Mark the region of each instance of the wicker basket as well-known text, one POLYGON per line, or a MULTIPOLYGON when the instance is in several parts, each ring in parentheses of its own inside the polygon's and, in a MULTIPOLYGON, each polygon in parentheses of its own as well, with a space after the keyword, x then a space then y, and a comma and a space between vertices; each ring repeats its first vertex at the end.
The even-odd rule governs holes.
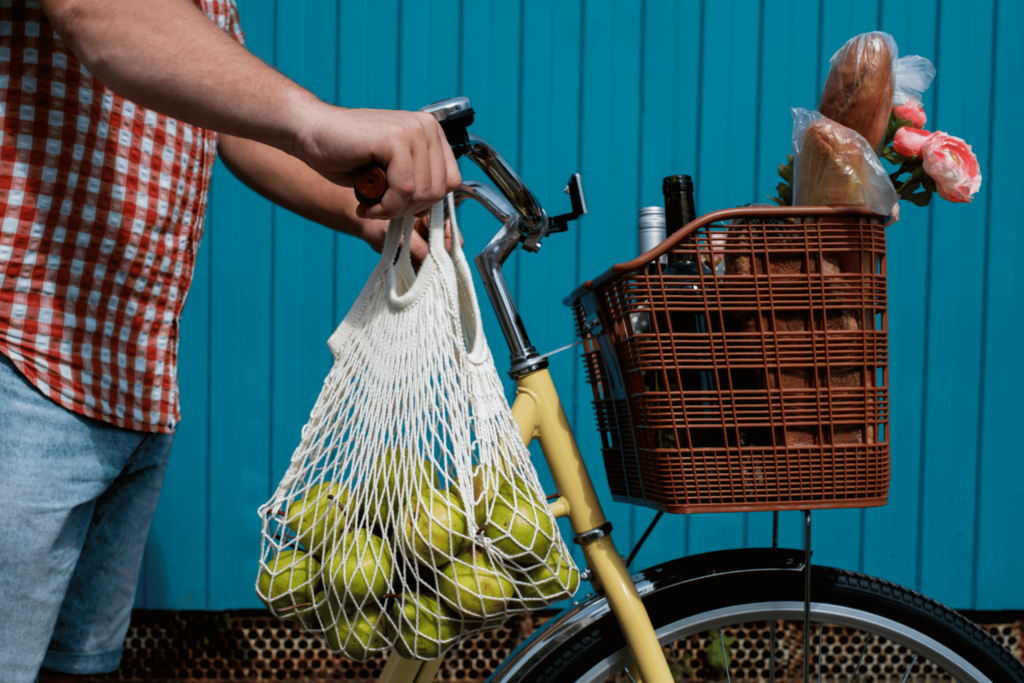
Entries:
POLYGON ((885 233, 879 217, 860 209, 792 207, 731 209, 703 216, 651 251, 584 284, 569 296, 584 343, 587 380, 592 386, 607 475, 614 499, 676 513, 865 507, 886 504, 889 484, 888 399, 885 233), (690 263, 684 274, 666 274, 657 257, 667 252, 673 262, 690 263), (709 266, 722 261, 726 274, 717 275, 709 266))

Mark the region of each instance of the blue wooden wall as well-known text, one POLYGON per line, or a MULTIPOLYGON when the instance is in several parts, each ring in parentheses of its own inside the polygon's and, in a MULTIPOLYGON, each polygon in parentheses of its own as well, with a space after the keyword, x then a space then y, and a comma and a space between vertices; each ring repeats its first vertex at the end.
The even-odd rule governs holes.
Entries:
MULTIPOLYGON (((895 35, 902 54, 924 54, 936 63, 939 77, 925 99, 930 129, 942 129, 972 142, 986 179, 973 205, 904 206, 901 222, 889 228, 893 480, 890 505, 882 509, 816 512, 814 534, 817 561, 868 572, 908 585, 959 608, 1024 609, 1024 507, 1020 399, 1024 301, 1019 112, 1024 108, 1024 3, 1008 0, 691 0, 557 0, 344 0, 336 2, 238 1, 250 49, 326 100, 348 106, 411 109, 457 94, 469 96, 478 114, 474 130, 498 146, 552 214, 568 210, 561 189, 571 172, 582 171, 591 214, 564 234, 550 237, 540 255, 518 253, 506 269, 536 347, 545 352, 574 340, 570 312, 559 302, 577 283, 634 254, 636 208, 661 203, 660 178, 675 172, 695 175, 699 213, 763 199, 776 185, 774 167, 790 151, 790 106, 815 107, 831 54, 851 35, 880 28, 895 35)), ((137 604, 148 608, 221 609, 259 606, 253 589, 261 528, 256 512, 282 475, 331 361, 326 344, 377 259, 370 248, 270 206, 218 166, 197 273, 182 323, 180 378, 184 414, 147 551, 137 604)), ((640 554, 636 569, 685 553, 770 543, 771 514, 667 516, 640 554)), ((576 353, 554 357, 552 371, 600 492, 608 500, 589 397, 576 353)), ((607 502, 624 553, 647 525, 652 511, 607 502)), ((476 254, 498 226, 482 209, 466 207, 461 218, 469 254, 476 254)), ((800 547, 800 518, 783 514, 782 542, 800 547)), ((491 317, 486 328, 499 360, 506 356, 499 330, 491 317)), ((467 178, 481 175, 463 164, 467 178)))

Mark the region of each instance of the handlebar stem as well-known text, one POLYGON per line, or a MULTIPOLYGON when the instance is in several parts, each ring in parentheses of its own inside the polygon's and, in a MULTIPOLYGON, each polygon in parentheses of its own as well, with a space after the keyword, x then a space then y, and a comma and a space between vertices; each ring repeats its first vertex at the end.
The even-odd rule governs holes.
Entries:
POLYGON ((503 224, 509 220, 516 212, 510 202, 490 185, 478 181, 466 180, 454 193, 454 199, 457 207, 466 199, 470 198, 474 199, 503 224))
POLYGON ((521 219, 518 226, 521 235, 529 237, 543 235, 548 227, 548 217, 532 193, 506 161, 487 141, 472 133, 468 133, 468 147, 465 153, 493 182, 518 213, 521 219))
POLYGON ((536 350, 531 344, 501 269, 505 260, 516 248, 522 238, 521 216, 516 212, 505 221, 501 229, 476 258, 475 262, 479 271, 489 298, 491 301, 511 353, 511 368, 508 374, 515 379, 547 367, 547 359, 540 358, 536 350))

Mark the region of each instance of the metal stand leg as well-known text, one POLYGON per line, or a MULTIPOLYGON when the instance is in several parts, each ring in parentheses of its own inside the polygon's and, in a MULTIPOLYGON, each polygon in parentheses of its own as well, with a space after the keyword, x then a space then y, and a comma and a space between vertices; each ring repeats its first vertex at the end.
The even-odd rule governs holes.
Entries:
POLYGON ((805 513, 805 563, 804 567, 805 577, 804 604, 804 683, 810 683, 810 611, 811 573, 811 513, 808 509, 805 513))
MULTIPOLYGON (((770 658, 769 679, 770 683, 775 683, 776 667, 776 621, 772 620, 769 625, 770 629, 770 658)), ((772 546, 773 550, 778 548, 779 511, 773 511, 773 523, 772 546)))

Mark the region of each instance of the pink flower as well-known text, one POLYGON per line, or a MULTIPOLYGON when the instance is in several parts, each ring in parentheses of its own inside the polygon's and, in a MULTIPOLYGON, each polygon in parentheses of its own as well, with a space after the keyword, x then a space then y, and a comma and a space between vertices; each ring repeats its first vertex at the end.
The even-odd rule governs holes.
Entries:
POLYGON ((897 117, 903 120, 909 121, 912 127, 918 129, 922 129, 927 122, 927 118, 921 105, 913 102, 908 103, 897 106, 892 109, 892 113, 897 117))
POLYGON ((921 148, 924 170, 935 182, 937 191, 942 198, 952 202, 971 202, 973 194, 977 193, 981 184, 980 167, 971 147, 963 140, 942 132, 935 132, 926 139, 921 148))
POLYGON ((885 228, 899 221, 900 210, 899 207, 899 201, 897 200, 896 204, 894 204, 890 214, 888 217, 888 221, 885 224, 885 228))
POLYGON ((913 157, 920 156, 924 144, 933 134, 928 131, 922 130, 918 128, 902 127, 896 131, 893 142, 894 150, 899 154, 905 157, 913 157))

